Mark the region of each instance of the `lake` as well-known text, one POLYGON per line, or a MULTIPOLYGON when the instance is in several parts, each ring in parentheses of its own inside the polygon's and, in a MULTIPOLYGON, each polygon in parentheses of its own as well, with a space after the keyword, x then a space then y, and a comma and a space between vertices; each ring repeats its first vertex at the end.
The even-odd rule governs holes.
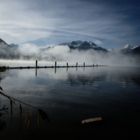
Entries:
POLYGON ((10 70, 0 72, 0 85, 7 97, 0 95, 0 137, 23 137, 42 136, 60 135, 69 134, 68 137, 73 135, 88 136, 90 135, 95 136, 133 136, 138 136, 140 128, 140 68, 136 67, 106 67, 78 68, 71 68, 67 69, 65 68, 51 69, 10 70), (93 118, 97 118, 98 116, 102 120, 82 124, 82 120, 93 118))

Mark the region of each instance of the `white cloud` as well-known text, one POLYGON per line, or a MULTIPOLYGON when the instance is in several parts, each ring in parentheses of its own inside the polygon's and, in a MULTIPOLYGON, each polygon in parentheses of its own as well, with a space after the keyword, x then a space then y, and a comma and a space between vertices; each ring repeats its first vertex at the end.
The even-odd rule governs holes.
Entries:
POLYGON ((31 44, 25 44, 20 47, 19 48, 19 52, 23 55, 32 56, 40 54, 39 53, 39 47, 35 45, 31 44))

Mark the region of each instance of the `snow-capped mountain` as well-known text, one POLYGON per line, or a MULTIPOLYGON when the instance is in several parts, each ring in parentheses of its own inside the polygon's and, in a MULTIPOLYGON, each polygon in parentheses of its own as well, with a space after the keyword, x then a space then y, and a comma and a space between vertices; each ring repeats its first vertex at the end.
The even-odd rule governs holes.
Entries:
POLYGON ((108 52, 106 49, 101 47, 97 45, 93 42, 89 41, 83 41, 77 40, 79 41, 75 41, 64 43, 59 44, 61 45, 65 45, 69 46, 70 49, 75 50, 76 50, 76 49, 81 51, 82 50, 87 50, 91 49, 97 51, 108 52))
POLYGON ((39 47, 35 45, 34 47, 33 43, 31 46, 29 45, 22 47, 24 46, 20 46, 13 44, 9 44, 4 41, 5 40, 0 39, 0 58, 6 58, 10 59, 15 58, 37 58, 42 59, 42 55, 44 59, 45 58, 48 57, 48 53, 55 56, 53 56, 54 58, 56 55, 56 53, 60 52, 61 49, 65 50, 67 52, 68 50, 71 54, 71 50, 73 51, 77 50, 78 51, 84 51, 82 52, 89 50, 93 50, 97 52, 102 52, 104 53, 109 52, 106 49, 101 47, 90 41, 74 41, 65 43, 57 44, 59 45, 45 46, 39 47), (55 55, 54 53, 55 51, 55 55))
POLYGON ((133 49, 133 53, 136 54, 140 54, 140 46, 134 46, 133 49))
POLYGON ((91 55, 100 54, 100 53, 104 53, 104 57, 107 54, 113 54, 117 55, 119 53, 120 55, 120 52, 125 55, 134 55, 139 56, 140 54, 140 46, 133 46, 128 44, 126 45, 119 51, 108 50, 95 44, 94 42, 88 41, 79 41, 81 40, 69 42, 63 43, 57 45, 45 46, 43 47, 32 44, 26 44, 22 46, 19 46, 15 44, 9 44, 4 41, 5 40, 0 39, 0 58, 13 59, 17 58, 16 59, 20 58, 27 59, 31 58, 32 59, 36 59, 55 60, 55 58, 62 58, 60 57, 64 54, 67 56, 71 56, 72 53, 84 54, 87 55, 87 53, 91 55))
POLYGON ((128 44, 124 46, 120 51, 125 54, 140 54, 140 46, 135 46, 128 44))

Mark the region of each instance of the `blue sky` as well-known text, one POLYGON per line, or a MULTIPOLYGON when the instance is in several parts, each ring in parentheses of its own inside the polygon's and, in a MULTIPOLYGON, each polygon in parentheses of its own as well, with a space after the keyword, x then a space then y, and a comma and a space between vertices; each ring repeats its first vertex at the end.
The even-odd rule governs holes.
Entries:
POLYGON ((136 45, 140 44, 140 14, 140 4, 139 0, 0 0, 0 38, 2 38, 9 43, 16 43, 20 44, 29 42, 38 44, 39 45, 52 44, 69 41, 76 40, 88 40, 93 41, 101 46, 108 48, 121 47, 128 43, 131 44, 136 45))

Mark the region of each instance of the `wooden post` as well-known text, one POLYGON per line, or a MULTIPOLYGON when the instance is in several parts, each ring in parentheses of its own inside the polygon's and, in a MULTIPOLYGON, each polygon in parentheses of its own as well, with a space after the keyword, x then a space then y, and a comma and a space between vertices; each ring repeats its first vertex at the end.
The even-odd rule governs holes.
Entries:
POLYGON ((83 71, 85 71, 85 61, 83 64, 83 71))
POLYGON ((68 61, 66 64, 66 65, 68 69, 69 64, 68 66, 68 61))
POLYGON ((83 64, 83 67, 85 67, 85 61, 83 64))
POLYGON ((56 73, 57 62, 55 60, 54 72, 56 73))
POLYGON ((66 67, 67 65, 66 71, 68 71, 69 65, 67 61, 66 67))
POLYGON ((57 66, 57 62, 55 60, 55 69, 57 66))
POLYGON ((76 67, 78 67, 78 62, 76 62, 76 67))
POLYGON ((36 69, 38 66, 38 61, 36 59, 36 64, 35 62, 36 65, 36 69))
POLYGON ((78 62, 76 62, 76 72, 78 69, 78 62))

